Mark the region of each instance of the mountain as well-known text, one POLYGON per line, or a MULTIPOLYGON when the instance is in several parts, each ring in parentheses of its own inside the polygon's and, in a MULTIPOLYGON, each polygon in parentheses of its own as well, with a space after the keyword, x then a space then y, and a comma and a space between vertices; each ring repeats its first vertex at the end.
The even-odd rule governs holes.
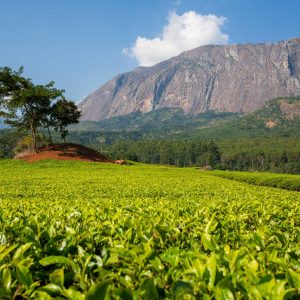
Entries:
POLYGON ((234 45, 223 45, 219 46, 213 45, 203 46, 186 52, 151 67, 140 67, 130 72, 119 75, 109 81, 82 101, 79 106, 82 111, 82 120, 97 121, 134 112, 148 112, 167 107, 182 109, 186 113, 198 114, 209 111, 241 113, 246 113, 254 111, 262 107, 265 102, 273 98, 295 96, 300 94, 300 38, 273 43, 234 45))

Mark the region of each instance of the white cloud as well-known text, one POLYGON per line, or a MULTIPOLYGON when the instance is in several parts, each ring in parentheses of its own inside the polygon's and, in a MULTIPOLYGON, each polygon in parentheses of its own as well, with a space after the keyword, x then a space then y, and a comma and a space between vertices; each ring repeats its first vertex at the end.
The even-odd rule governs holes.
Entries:
POLYGON ((211 14, 207 15, 203 15, 199 14, 194 11, 189 11, 181 15, 177 15, 176 12, 170 12, 168 19, 168 24, 163 29, 162 34, 158 37, 151 39, 139 36, 137 38, 134 45, 129 49, 127 48, 123 49, 122 53, 136 58, 141 66, 150 66, 177 55, 184 51, 193 49, 202 45, 213 44, 225 44, 228 42, 229 36, 222 32, 222 28, 226 19, 225 17, 220 17, 211 14))

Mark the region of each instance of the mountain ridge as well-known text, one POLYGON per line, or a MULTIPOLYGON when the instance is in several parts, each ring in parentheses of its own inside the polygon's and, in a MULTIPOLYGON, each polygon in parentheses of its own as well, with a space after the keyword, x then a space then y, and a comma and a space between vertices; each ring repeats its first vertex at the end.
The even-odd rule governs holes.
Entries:
POLYGON ((104 134, 107 138, 113 135, 125 135, 121 138, 129 139, 133 138, 142 139, 152 138, 161 139, 183 139, 187 138, 214 139, 237 137, 256 137, 272 135, 287 135, 291 137, 300 130, 300 96, 297 97, 272 99, 265 103, 263 107, 253 112, 247 114, 225 113, 218 113, 211 111, 196 115, 186 114, 180 109, 176 108, 164 108, 146 113, 136 112, 99 121, 83 121, 76 125, 70 126, 70 131, 79 133, 88 132, 92 132, 95 134, 104 134))
POLYGON ((260 108, 270 99, 300 95, 300 38, 295 38, 290 40, 271 43, 224 45, 212 45, 202 46, 192 50, 183 52, 179 55, 151 67, 139 67, 130 72, 118 75, 88 96, 78 105, 82 112, 82 120, 97 121, 138 111, 147 112, 166 107, 182 108, 185 113, 197 114, 209 111, 241 113, 247 113, 260 108))

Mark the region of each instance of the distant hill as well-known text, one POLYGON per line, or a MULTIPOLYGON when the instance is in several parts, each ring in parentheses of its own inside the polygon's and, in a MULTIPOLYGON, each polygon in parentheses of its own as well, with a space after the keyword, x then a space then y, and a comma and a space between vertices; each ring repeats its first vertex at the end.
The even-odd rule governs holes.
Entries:
POLYGON ((270 101, 262 108, 252 113, 235 117, 230 120, 224 120, 213 126, 203 129, 196 130, 191 133, 190 136, 215 139, 228 139, 245 137, 252 138, 266 137, 271 136, 288 137, 292 137, 300 136, 300 96, 291 98, 281 98, 270 101))
POLYGON ((217 168, 233 170, 250 170, 292 173, 300 173, 300 96, 291 98, 279 98, 268 102, 260 109, 248 114, 220 114, 213 112, 196 115, 186 115, 182 111, 171 109, 163 109, 143 114, 137 113, 98 122, 84 122, 78 125, 81 131, 71 131, 71 137, 74 141, 84 143, 102 151, 112 158, 124 158, 141 162, 152 163, 174 164, 180 166, 186 166, 212 164, 211 161, 215 161, 214 166, 217 168), (212 145, 210 152, 206 150, 207 145, 212 145), (216 161, 211 159, 215 155, 216 161), (87 131, 88 126, 92 131, 87 131))
POLYGON ((112 136, 117 135, 125 139, 130 139, 130 136, 140 139, 151 138, 162 139, 166 138, 171 139, 184 139, 191 138, 214 139, 218 140, 245 137, 253 138, 272 135, 285 136, 300 135, 300 95, 299 97, 281 98, 269 101, 264 107, 252 113, 247 114, 225 113, 218 113, 211 111, 196 115, 186 114, 180 109, 165 108, 146 113, 137 112, 97 122, 92 122, 84 121, 69 128, 73 132, 93 132, 97 135, 103 135, 112 136))
MULTIPOLYGON (((98 122, 82 122, 69 128, 70 134, 67 141, 88 146, 97 150, 113 159, 127 159, 150 163, 158 163, 175 164, 181 166, 207 163, 213 153, 219 159, 215 165, 219 168, 234 170, 253 170, 294 173, 300 173, 300 96, 291 98, 280 98, 267 102, 263 108, 248 114, 238 114, 209 112, 196 115, 184 114, 183 110, 166 108, 147 113, 132 113, 125 116, 116 117, 98 122), (209 145, 211 152, 206 152, 209 145)), ((0 156, 7 157, 10 148, 14 149, 14 142, 9 144, 9 139, 13 139, 14 130, 0 130, 0 137, 2 141, 0 149, 0 156)), ((53 139, 58 142, 59 136, 54 134, 53 139)))
POLYGON ((163 108, 148 113, 134 112, 127 115, 115 117, 97 122, 93 121, 83 121, 78 124, 70 126, 71 131, 110 131, 114 132, 123 131, 130 132, 139 131, 144 133, 151 132, 164 132, 168 131, 169 134, 181 132, 192 131, 196 129, 211 126, 225 120, 231 119, 239 114, 223 112, 225 113, 219 113, 212 111, 196 115, 189 114, 185 114, 182 109, 170 108, 163 108))
POLYGON ((223 45, 219 46, 213 45, 204 46, 191 50, 151 67, 140 67, 130 72, 119 75, 109 81, 82 101, 79 106, 82 111, 82 120, 89 121, 97 121, 134 112, 149 112, 164 108, 180 108, 187 114, 197 114, 211 111, 220 112, 247 113, 254 111, 260 108, 270 99, 300 95, 300 38, 285 41, 270 43, 235 45, 223 45))

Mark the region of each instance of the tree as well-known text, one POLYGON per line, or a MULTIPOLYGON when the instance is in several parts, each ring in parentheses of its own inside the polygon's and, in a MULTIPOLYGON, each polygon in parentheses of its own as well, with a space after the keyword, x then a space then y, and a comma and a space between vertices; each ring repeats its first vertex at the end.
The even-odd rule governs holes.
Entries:
POLYGON ((32 140, 32 147, 35 153, 37 150, 37 128, 44 125, 48 115, 50 115, 52 110, 51 104, 62 97, 64 90, 59 90, 54 87, 54 82, 51 82, 45 85, 35 85, 30 78, 26 78, 22 76, 23 68, 21 68, 17 71, 14 71, 7 67, 0 68, 0 115, 5 118, 5 123, 15 127, 28 130, 31 132, 32 140))
POLYGON ((22 67, 17 71, 13 71, 11 68, 7 67, 4 67, 0 68, 0 95, 2 99, 5 95, 10 95, 11 92, 18 89, 26 80, 25 78, 20 75, 23 73, 23 67, 22 67))
POLYGON ((57 131, 61 134, 61 138, 65 141, 65 139, 68 133, 67 127, 68 125, 78 123, 81 115, 81 113, 75 103, 62 98, 63 99, 58 100, 53 106, 51 112, 51 123, 56 131, 57 131))

